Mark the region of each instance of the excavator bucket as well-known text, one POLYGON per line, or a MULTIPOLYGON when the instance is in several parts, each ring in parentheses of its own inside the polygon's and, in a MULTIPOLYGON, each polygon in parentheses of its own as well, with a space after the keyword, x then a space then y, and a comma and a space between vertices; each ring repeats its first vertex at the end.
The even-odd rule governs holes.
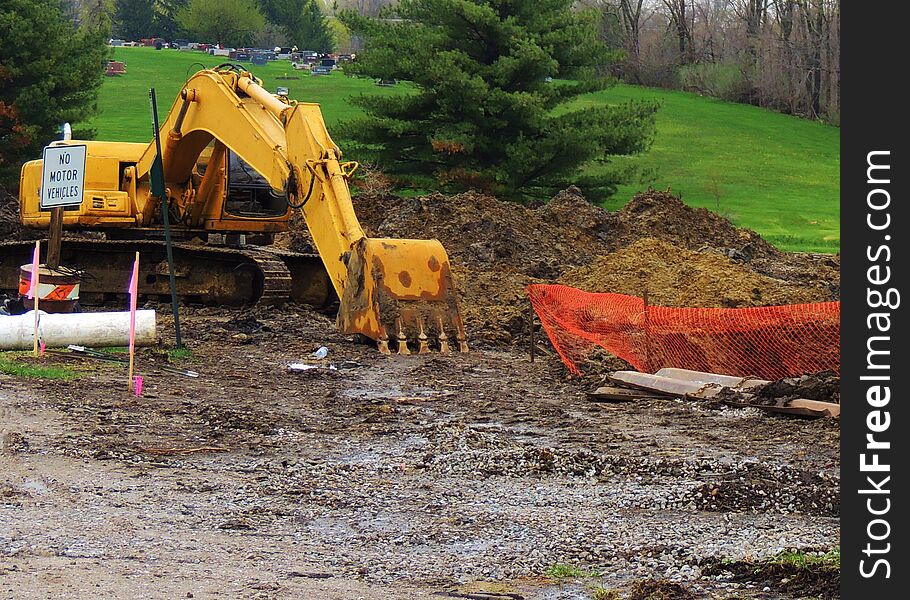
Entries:
POLYGON ((338 315, 338 326, 344 333, 359 333, 378 341, 380 352, 407 354, 412 352, 425 353, 434 348, 446 353, 453 349, 464 352, 468 349, 447 254, 439 241, 374 238, 361 238, 346 257, 347 274, 338 315))

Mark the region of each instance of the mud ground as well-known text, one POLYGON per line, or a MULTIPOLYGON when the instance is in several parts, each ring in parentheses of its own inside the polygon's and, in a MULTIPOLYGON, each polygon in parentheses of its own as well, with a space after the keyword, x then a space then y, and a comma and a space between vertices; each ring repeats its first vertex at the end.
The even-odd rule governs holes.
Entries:
MULTIPOLYGON (((591 382, 567 379, 562 363, 546 354, 531 364, 524 347, 476 350, 466 355, 387 357, 334 332, 331 318, 304 308, 184 309, 183 327, 192 356, 173 363, 202 373, 196 380, 155 371, 156 350, 143 350, 136 364, 146 383, 141 399, 127 396, 125 368, 115 364, 50 356, 40 360, 77 369, 81 376, 72 381, 26 380, 0 374, 0 598, 524 598, 529 599, 594 598, 598 590, 618 590, 625 597, 660 587, 681 598, 824 598, 825 589, 794 589, 771 578, 756 583, 715 568, 719 561, 756 561, 784 550, 822 551, 838 546, 838 427, 836 421, 794 419, 682 401, 653 399, 624 404, 591 403, 584 394, 591 382), (290 373, 286 364, 300 361, 347 368, 290 373), (322 344, 331 350, 323 363, 308 356, 322 344), (556 565, 572 567, 563 578, 556 565)), ((158 332, 167 344, 173 343, 167 309, 160 307, 158 332)))

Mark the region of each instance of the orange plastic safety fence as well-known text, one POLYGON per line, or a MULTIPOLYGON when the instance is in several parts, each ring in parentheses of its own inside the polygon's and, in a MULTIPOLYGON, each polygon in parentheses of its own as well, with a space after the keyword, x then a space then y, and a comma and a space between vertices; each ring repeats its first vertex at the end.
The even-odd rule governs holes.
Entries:
POLYGON ((554 347, 572 372, 581 375, 583 365, 596 345, 623 359, 640 371, 652 373, 666 366, 740 376, 749 376, 772 380, 826 370, 839 371, 840 338, 839 333, 840 303, 834 302, 734 309, 718 308, 676 308, 645 305, 643 298, 613 293, 591 293, 562 285, 531 285, 526 289, 536 312, 554 347))

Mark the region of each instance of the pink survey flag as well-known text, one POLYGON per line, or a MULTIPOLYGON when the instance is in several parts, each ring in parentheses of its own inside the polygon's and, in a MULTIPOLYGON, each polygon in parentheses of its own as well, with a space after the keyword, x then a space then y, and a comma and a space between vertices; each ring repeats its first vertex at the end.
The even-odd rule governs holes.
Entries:
POLYGON ((130 325, 129 342, 130 352, 133 352, 135 340, 135 328, 137 301, 139 259, 138 252, 133 267, 128 293, 129 292, 130 298, 130 325))
MULTIPOLYGON (((137 250, 136 254, 129 286, 130 304, 130 320, 129 343, 129 361, 128 384, 128 392, 133 385, 134 350, 135 346, 136 313, 138 289, 139 253, 137 250)), ((141 378, 136 382, 137 386, 141 386, 141 378)), ((139 393, 137 390, 137 397, 139 393)))
POLYGON ((30 279, 30 284, 27 295, 28 299, 33 299, 38 293, 38 274, 40 255, 40 241, 36 241, 33 257, 30 279))

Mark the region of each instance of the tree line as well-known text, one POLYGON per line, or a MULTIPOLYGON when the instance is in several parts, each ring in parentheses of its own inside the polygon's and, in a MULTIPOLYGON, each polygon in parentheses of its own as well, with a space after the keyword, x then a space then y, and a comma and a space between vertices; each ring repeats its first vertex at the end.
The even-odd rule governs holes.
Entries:
POLYGON ((262 47, 291 46, 322 52, 332 52, 336 45, 336 36, 323 9, 325 5, 321 0, 113 0, 113 34, 123 39, 136 41, 141 39, 158 38, 169 40, 185 37, 201 42, 220 43, 229 46, 253 45, 262 47))
POLYGON ((839 124, 840 106, 840 4, 834 0, 582 0, 579 5, 597 9, 601 15, 601 35, 612 46, 622 48, 626 55, 614 68, 614 73, 629 82, 644 85, 685 89, 733 101, 748 103, 788 113, 839 124))

